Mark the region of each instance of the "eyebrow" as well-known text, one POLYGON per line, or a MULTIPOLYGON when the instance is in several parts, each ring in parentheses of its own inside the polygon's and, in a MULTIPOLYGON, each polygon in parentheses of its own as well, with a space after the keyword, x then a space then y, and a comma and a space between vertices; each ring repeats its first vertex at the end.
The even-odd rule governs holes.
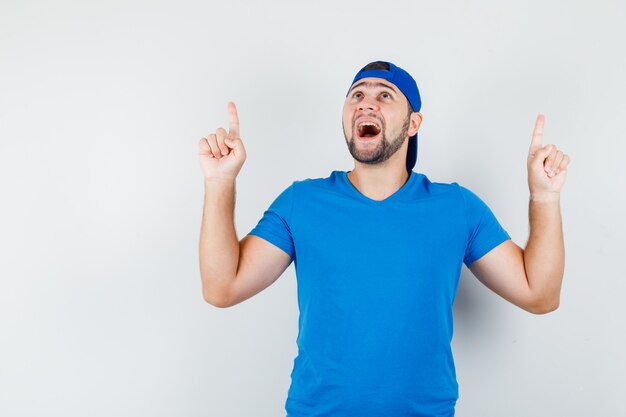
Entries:
POLYGON ((363 82, 358 83, 351 88, 350 91, 351 91, 358 87, 362 85, 364 85, 370 88, 373 88, 374 86, 378 86, 387 88, 393 91, 397 94, 397 91, 392 87, 386 84, 380 82, 376 83, 365 81, 361 81, 363 82))

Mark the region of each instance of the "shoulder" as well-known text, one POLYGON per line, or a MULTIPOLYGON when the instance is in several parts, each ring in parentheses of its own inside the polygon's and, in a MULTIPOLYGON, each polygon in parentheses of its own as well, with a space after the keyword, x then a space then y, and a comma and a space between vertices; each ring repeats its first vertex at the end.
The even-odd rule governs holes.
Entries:
POLYGON ((290 187, 295 189, 298 193, 303 192, 312 192, 318 190, 323 190, 330 189, 336 187, 339 177, 342 173, 342 171, 332 171, 328 176, 324 177, 309 177, 293 181, 290 187))
POLYGON ((431 193, 435 195, 442 194, 455 194, 464 198, 465 199, 469 199, 478 198, 477 194, 467 187, 456 182, 444 183, 446 182, 435 182, 430 180, 426 175, 422 174, 417 174, 423 177, 423 181, 426 187, 430 189, 431 193))
POLYGON ((421 194, 427 198, 442 199, 458 206, 467 213, 472 213, 481 212, 486 209, 486 203, 473 191, 469 188, 456 182, 436 182, 431 180, 424 174, 418 174, 419 189, 422 190, 421 194))
POLYGON ((418 188, 422 190, 429 197, 444 197, 461 198, 461 193, 468 189, 455 182, 450 183, 433 181, 425 174, 421 173, 414 173, 418 184, 418 188))

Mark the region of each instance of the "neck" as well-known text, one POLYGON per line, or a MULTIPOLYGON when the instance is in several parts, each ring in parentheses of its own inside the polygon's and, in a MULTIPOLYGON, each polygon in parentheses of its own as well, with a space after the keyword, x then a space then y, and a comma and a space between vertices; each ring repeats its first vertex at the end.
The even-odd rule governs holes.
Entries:
POLYGON ((355 168, 347 174, 350 181, 359 192, 369 198, 377 201, 381 201, 393 194, 403 186, 409 178, 409 174, 406 169, 406 166, 397 164, 393 167, 368 166, 360 163, 356 163, 355 168))

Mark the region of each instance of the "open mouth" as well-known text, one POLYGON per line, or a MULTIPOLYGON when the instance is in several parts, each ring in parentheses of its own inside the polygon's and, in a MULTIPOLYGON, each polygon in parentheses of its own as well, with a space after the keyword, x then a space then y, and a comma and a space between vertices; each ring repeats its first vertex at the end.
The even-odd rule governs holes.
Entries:
POLYGON ((359 138, 364 139, 370 139, 374 138, 379 135, 381 131, 381 127, 377 123, 369 121, 358 123, 356 131, 359 138))

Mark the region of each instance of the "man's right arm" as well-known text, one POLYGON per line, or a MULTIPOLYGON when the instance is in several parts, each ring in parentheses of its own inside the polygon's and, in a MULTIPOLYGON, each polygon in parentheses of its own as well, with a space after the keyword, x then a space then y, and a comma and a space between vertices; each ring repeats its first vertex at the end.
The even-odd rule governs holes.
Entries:
POLYGON ((233 306, 257 294, 277 280, 291 263, 291 258, 287 253, 260 237, 249 234, 238 242, 234 222, 234 206, 235 182, 210 179, 205 179, 205 199, 200 240, 200 268, 202 280, 203 297, 210 304, 221 308, 233 306))
POLYGON ((202 280, 203 297, 208 303, 220 307, 224 305, 228 289, 236 276, 239 262, 240 245, 237 239, 234 223, 234 206, 235 180, 211 178, 205 178, 204 182, 205 194, 199 246, 200 271, 202 280))
POLYGON ((247 235, 239 243, 234 225, 235 179, 247 156, 239 132, 239 121, 235 103, 229 103, 229 132, 221 128, 199 141, 199 159, 204 178, 205 196, 199 246, 199 254, 203 296, 208 303, 218 307, 228 307, 239 303, 261 291, 275 281, 289 265, 291 261, 290 255, 262 238, 252 235, 247 235))

